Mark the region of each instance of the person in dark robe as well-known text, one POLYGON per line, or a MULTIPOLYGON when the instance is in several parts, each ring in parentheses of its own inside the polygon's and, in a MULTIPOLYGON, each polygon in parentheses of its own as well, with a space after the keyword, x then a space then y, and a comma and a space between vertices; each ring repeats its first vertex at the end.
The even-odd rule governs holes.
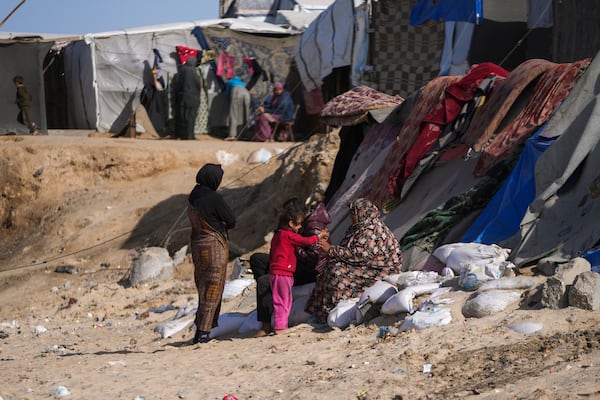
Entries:
POLYGON ((210 341, 210 330, 218 325, 218 318, 221 306, 221 301, 225 283, 228 258, 228 230, 235 227, 236 219, 231 208, 217 191, 221 183, 224 172, 220 165, 207 163, 199 170, 196 176, 196 184, 188 198, 188 216, 192 227, 191 238, 191 252, 194 265, 194 274, 198 295, 198 307, 195 320, 196 330, 192 343, 204 343, 210 341))
POLYGON ((196 71, 197 61, 197 57, 189 57, 181 68, 176 82, 175 93, 175 108, 174 112, 175 120, 175 136, 185 140, 195 140, 194 129, 200 103, 201 81, 199 76, 196 71))

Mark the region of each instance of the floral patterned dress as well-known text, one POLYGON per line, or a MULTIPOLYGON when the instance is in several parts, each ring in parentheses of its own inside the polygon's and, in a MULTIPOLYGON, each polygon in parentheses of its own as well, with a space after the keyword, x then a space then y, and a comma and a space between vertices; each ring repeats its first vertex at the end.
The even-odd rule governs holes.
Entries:
POLYGON ((399 273, 402 268, 402 256, 399 243, 394 234, 379 218, 379 209, 369 200, 362 198, 358 198, 351 203, 350 210, 354 222, 339 245, 331 247, 328 253, 329 261, 324 271, 319 275, 314 289, 306 305, 306 311, 316 317, 318 323, 326 322, 328 314, 337 304, 341 300, 360 296, 365 289, 371 286, 378 280, 390 274, 399 273))

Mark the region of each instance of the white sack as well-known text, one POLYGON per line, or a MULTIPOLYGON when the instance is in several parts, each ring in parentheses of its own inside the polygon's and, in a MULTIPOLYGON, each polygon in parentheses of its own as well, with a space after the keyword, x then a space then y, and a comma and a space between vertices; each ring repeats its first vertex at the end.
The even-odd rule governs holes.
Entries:
POLYGON ((521 296, 521 292, 501 290, 491 290, 479 293, 474 297, 466 301, 462 308, 462 312, 465 317, 472 317, 479 318, 492 315, 503 310, 512 303, 519 300, 521 296))
POLYGON ((414 286, 427 284, 434 283, 438 283, 442 281, 443 277, 434 271, 410 271, 401 273, 398 278, 396 284, 399 290, 409 287, 414 286))
POLYGON ((291 326, 301 323, 307 322, 310 319, 311 315, 304 310, 306 304, 310 296, 309 294, 304 296, 294 297, 290 313, 288 320, 288 325, 291 326))
POLYGON ((359 298, 353 298, 342 300, 332 309, 328 315, 327 322, 330 327, 343 329, 354 323, 362 323, 362 315, 358 309, 357 305, 359 298))
POLYGON ((246 161, 249 164, 265 163, 269 161, 269 160, 272 156, 268 149, 264 148, 260 148, 260 149, 253 151, 248 157, 246 161))
POLYGON ((482 260, 489 260, 493 259, 501 261, 505 261, 510 253, 510 249, 505 249, 495 244, 489 245, 474 243, 453 243, 455 244, 444 245, 435 250, 433 254, 437 258, 456 273, 460 273, 461 266, 465 265, 478 263, 482 260))
POLYGON ((444 245, 440 246, 436 249, 434 251, 432 254, 434 256, 443 263, 447 265, 447 259, 452 252, 457 248, 464 244, 462 243, 451 243, 444 245))
POLYGON ((292 288, 292 294, 293 298, 306 296, 310 296, 311 295, 316 283, 312 282, 313 283, 308 283, 304 285, 294 286, 292 288))
POLYGON ((262 328, 262 324, 257 318, 257 311, 256 309, 249 313, 243 321, 238 330, 238 333, 243 334, 254 331, 258 331, 262 328))
POLYGON ((428 327, 445 325, 451 322, 452 319, 450 310, 445 308, 433 308, 423 311, 418 311, 405 319, 398 329, 398 333, 412 329, 424 329, 428 327))
POLYGON ((224 288, 222 299, 226 300, 234 298, 241 294, 253 281, 252 279, 235 279, 226 282, 224 288))
POLYGON ((494 259, 486 259, 468 264, 461 265, 458 284, 465 290, 476 290, 482 283, 487 281, 501 278, 507 269, 513 269, 516 267, 511 262, 494 259))
POLYGON ((171 337, 188 326, 188 325, 194 321, 193 317, 188 319, 179 319, 167 321, 159 324, 155 327, 154 331, 159 333, 163 339, 164 338, 171 337))
POLYGON ((239 330, 244 321, 247 317, 247 315, 240 313, 227 313, 221 314, 218 318, 218 327, 212 328, 209 335, 211 339, 217 337, 235 333, 239 330))
POLYGON ((359 301, 361 305, 368 301, 380 304, 385 302, 390 297, 398 292, 395 284, 388 282, 384 280, 380 280, 375 282, 372 286, 366 289, 362 294, 359 301))
POLYGON ((431 283, 429 284, 414 286, 403 289, 396 294, 390 297, 382 306, 381 311, 383 314, 392 315, 404 312, 410 313, 414 313, 413 301, 415 297, 423 294, 435 292, 439 287, 439 283, 431 283))

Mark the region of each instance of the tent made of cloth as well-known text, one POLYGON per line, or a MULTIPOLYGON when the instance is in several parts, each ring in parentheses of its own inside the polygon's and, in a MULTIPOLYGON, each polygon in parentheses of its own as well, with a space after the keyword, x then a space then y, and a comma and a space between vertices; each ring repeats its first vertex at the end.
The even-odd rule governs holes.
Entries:
POLYGON ((20 134, 29 133, 29 129, 17 121, 19 110, 15 102, 16 98, 16 88, 12 80, 14 76, 20 75, 24 78, 24 82, 32 98, 32 105, 30 109, 31 118, 39 127, 40 131, 46 131, 46 120, 45 89, 43 71, 44 60, 53 43, 52 41, 32 41, 0 40, 0 69, 3 78, 0 83, 0 93, 4 94, 0 97, 0 135, 11 132, 20 134))
POLYGON ((535 164, 540 155, 554 142, 556 138, 547 138, 541 135, 542 128, 526 141, 525 147, 516 166, 501 187, 462 238, 460 242, 472 242, 486 244, 496 244, 519 232, 520 222, 535 195, 535 181, 534 172, 535 164))
POLYGON ((303 85, 308 90, 313 90, 323 84, 323 79, 327 76, 336 68, 352 65, 351 80, 353 86, 357 85, 366 62, 367 52, 368 14, 367 2, 363 0, 336 0, 311 23, 304 31, 296 49, 295 58, 303 85))
POLYGON ((521 231, 505 241, 507 246, 513 248, 510 258, 518 266, 551 254, 556 259, 567 260, 580 255, 596 246, 600 239, 600 226, 597 222, 600 218, 600 146, 600 54, 598 53, 570 94, 546 126, 545 130, 559 136, 555 143, 539 158, 535 166, 535 196, 521 222, 521 231))
POLYGON ((231 19, 217 19, 148 26, 86 35, 84 40, 75 42, 65 48, 65 71, 70 102, 69 107, 79 107, 81 111, 72 113, 73 119, 68 128, 83 129, 96 129, 100 131, 120 132, 128 123, 130 115, 140 102, 140 94, 151 72, 155 49, 162 55, 163 62, 161 66, 163 75, 167 81, 178 71, 178 57, 175 49, 178 45, 201 50, 197 39, 192 34, 192 30, 196 27, 203 29, 214 26, 227 31, 230 35, 234 32, 250 32, 257 35, 269 35, 288 36, 296 32, 271 24, 261 22, 231 19))

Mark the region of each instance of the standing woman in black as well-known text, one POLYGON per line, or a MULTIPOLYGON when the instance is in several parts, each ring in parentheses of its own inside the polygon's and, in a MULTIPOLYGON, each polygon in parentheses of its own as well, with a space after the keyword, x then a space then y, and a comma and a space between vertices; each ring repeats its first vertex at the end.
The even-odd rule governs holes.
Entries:
POLYGON ((191 252, 195 268, 194 275, 199 298, 195 322, 196 332, 192 344, 203 343, 210 341, 209 333, 211 329, 217 326, 226 276, 228 257, 228 230, 234 228, 236 220, 233 211, 217 191, 222 179, 224 172, 219 164, 206 164, 198 172, 196 176, 196 185, 188 197, 188 216, 192 227, 191 240, 191 252))

